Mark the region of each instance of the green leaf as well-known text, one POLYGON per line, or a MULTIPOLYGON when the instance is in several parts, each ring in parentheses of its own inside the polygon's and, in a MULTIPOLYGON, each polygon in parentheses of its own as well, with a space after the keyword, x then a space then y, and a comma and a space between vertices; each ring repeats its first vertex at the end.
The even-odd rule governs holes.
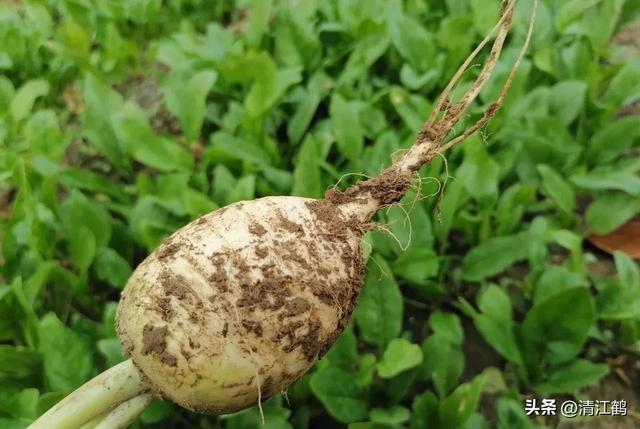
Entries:
POLYGON ((416 96, 412 96, 404 89, 397 86, 392 86, 389 92, 389 98, 398 115, 400 116, 409 129, 420 129, 425 117, 429 110, 429 105, 423 98, 416 96))
POLYGON ((38 353, 32 349, 20 346, 0 345, 0 382, 5 386, 10 386, 13 384, 24 383, 30 385, 36 385, 38 382, 37 378, 40 374, 42 362, 38 353))
POLYGON ((358 357, 358 364, 359 368, 356 374, 356 382, 359 387, 363 388, 367 388, 372 385, 375 373, 376 367, 376 358, 372 353, 367 353, 358 357))
POLYGON ((0 426, 4 429, 27 429, 29 425, 29 423, 23 419, 19 419, 7 418, 0 417, 0 426))
POLYGON ((640 288, 628 288, 623 286, 619 281, 613 280, 601 280, 598 285, 600 291, 596 299, 599 319, 616 321, 633 320, 640 318, 640 288))
POLYGON ((59 40, 62 46, 62 52, 82 62, 87 60, 91 47, 91 36, 85 27, 73 19, 69 17, 71 19, 64 19, 59 27, 59 40))
POLYGON ((353 161, 357 160, 362 151, 364 142, 363 133, 360 122, 357 104, 353 102, 347 101, 339 94, 335 94, 331 99, 329 108, 329 112, 337 145, 342 154, 349 159, 353 161))
POLYGON ((229 193, 227 199, 227 203, 246 200, 253 200, 255 196, 255 176, 249 175, 250 176, 245 176, 238 180, 235 186, 229 193))
POLYGON ((496 237, 485 240, 468 252, 463 261, 463 275, 466 280, 475 281, 480 281, 499 273, 518 261, 526 259, 528 255, 531 238, 525 233, 518 234, 502 237, 496 237))
POLYGON ((127 192, 119 185, 101 174, 86 170, 77 168, 68 168, 57 173, 59 181, 66 186, 69 190, 77 188, 107 195, 117 200, 127 200, 127 192))
POLYGON ((377 365, 378 374, 383 378, 392 378, 405 371, 419 365, 423 360, 422 352, 419 346, 403 338, 396 338, 391 341, 383 354, 382 359, 377 365))
POLYGON ((410 425, 411 429, 428 429, 437 422, 439 418, 438 415, 438 399, 433 392, 427 391, 417 396, 416 396, 413 402, 412 407, 413 412, 411 416, 411 421, 410 425))
POLYGON ((551 363, 561 363, 570 361, 580 352, 588 336, 589 331, 593 326, 595 318, 594 305, 589 292, 585 287, 567 289, 563 292, 556 294, 533 306, 526 316, 521 326, 521 334, 524 346, 523 355, 524 359, 530 363, 542 358, 551 363))
POLYGON ((5 393, 0 390, 0 411, 5 413, 12 417, 29 421, 35 419, 36 416, 39 393, 37 389, 33 388, 29 388, 13 393, 5 393))
POLYGON ((637 320, 640 316, 640 270, 635 262, 631 258, 620 252, 614 252, 614 258, 618 274, 618 278, 606 279, 601 280, 598 284, 599 293, 597 299, 598 317, 604 320, 637 320))
POLYGON ((266 429, 294 429, 287 420, 290 414, 289 410, 278 406, 276 401, 274 405, 266 404, 260 412, 258 407, 249 408, 234 414, 225 416, 225 427, 229 429, 253 429, 262 425, 266 429))
POLYGON ((621 20, 625 13, 623 10, 626 0, 616 0, 612 1, 603 1, 595 8, 590 9, 585 15, 582 20, 582 26, 588 32, 591 43, 596 51, 604 55, 607 53, 611 45, 611 39, 617 28, 617 23, 621 20))
POLYGON ((429 32, 414 18, 407 15, 387 12, 387 28, 392 42, 394 46, 413 68, 419 71, 425 71, 431 66, 433 66, 433 61, 435 50, 433 35, 429 32))
POLYGON ((498 224, 497 235, 502 235, 514 232, 520 225, 524 212, 525 208, 536 201, 536 189, 532 186, 524 185, 517 183, 508 188, 501 194, 496 211, 496 220, 498 224))
POLYGON ((408 370, 401 373, 397 376, 389 380, 387 389, 386 390, 386 394, 389 399, 389 403, 397 403, 403 400, 406 396, 410 395, 412 388, 417 381, 419 374, 419 368, 413 368, 415 369, 408 370))
POLYGON ((228 196, 230 191, 236 186, 237 181, 235 177, 223 164, 218 164, 213 171, 213 175, 212 198, 219 204, 224 205, 228 204, 229 200, 228 196))
POLYGON ((512 319, 512 307, 510 298, 503 290, 496 286, 492 285, 481 295, 478 301, 478 305, 481 313, 473 315, 474 324, 484 339, 488 343, 497 351, 508 360, 517 364, 522 364, 522 359, 515 335, 514 330, 514 323, 512 319))
POLYGON ((460 320, 458 316, 452 313, 447 313, 439 311, 435 311, 429 316, 428 324, 435 334, 443 334, 453 343, 459 345, 463 343, 464 332, 460 320))
POLYGON ((93 233, 95 239, 96 246, 103 246, 107 245, 111 237, 112 231, 109 214, 100 203, 92 202, 79 191, 74 190, 61 206, 61 217, 66 231, 66 235, 69 241, 75 241, 79 240, 74 235, 79 227, 85 226, 93 233))
MULTIPOLYGON (((314 17, 316 4, 311 3, 304 3, 311 6, 312 11, 309 15, 299 8, 293 8, 281 7, 278 11, 277 21, 274 29, 275 39, 275 54, 280 61, 289 67, 303 66, 308 70, 320 70, 319 64, 322 58, 322 51, 319 39, 320 33, 315 27, 315 21, 314 17)), ((309 81, 313 81, 312 77, 309 81)))
POLYGON ((261 166, 269 165, 271 161, 269 154, 263 147, 251 141, 235 137, 224 131, 220 131, 211 135, 211 144, 204 156, 208 161, 215 163, 226 163, 232 160, 240 160, 252 163, 261 166))
POLYGON ((37 415, 39 416, 43 414, 52 407, 63 399, 67 395, 62 392, 48 392, 42 394, 39 398, 37 406, 37 415))
POLYGON ((0 76, 0 114, 9 110, 10 104, 13 99, 15 95, 15 90, 14 85, 11 80, 5 76, 0 76))
POLYGON ((556 368, 550 376, 546 378, 544 382, 540 383, 535 386, 535 390, 542 395, 570 394, 590 385, 594 384, 609 372, 609 367, 605 364, 596 364, 587 360, 579 359, 564 366, 556 368))
POLYGON ((404 423, 408 421, 410 417, 410 411, 406 408, 398 405, 387 408, 375 408, 371 409, 369 419, 370 417, 371 422, 388 425, 396 425, 404 423))
POLYGON ((320 163, 323 159, 322 154, 322 142, 317 138, 309 133, 304 140, 298 153, 293 174, 293 187, 291 191, 291 195, 317 198, 322 197, 324 190, 322 183, 320 172, 320 163))
POLYGON ((140 242, 146 246, 149 252, 153 250, 164 238, 175 230, 169 224, 168 212, 163 209, 151 198, 147 196, 138 200, 131 210, 129 219, 131 231, 134 237, 140 242))
POLYGON ((431 69, 419 75, 409 64, 403 64, 403 65, 400 71, 400 80, 403 86, 404 86, 411 90, 417 90, 427 86, 429 87, 433 85, 441 75, 441 70, 437 69, 431 69))
POLYGON ((198 138, 204 120, 206 99, 217 78, 217 72, 210 70, 196 73, 189 77, 178 74, 172 74, 163 87, 165 100, 168 108, 180 121, 182 130, 186 137, 192 141, 198 138))
POLYGON ((422 349, 424 360, 421 371, 425 378, 432 380, 440 397, 444 397, 457 383, 464 369, 465 358, 462 349, 463 333, 459 318, 452 314, 436 312, 430 316, 429 323, 434 333, 423 342, 422 349))
POLYGON ((627 116, 607 124, 594 135, 589 143, 587 154, 590 160, 602 164, 610 161, 623 154, 623 152, 633 146, 634 142, 640 137, 640 116, 627 116))
POLYGON ((537 281, 535 287, 533 300, 534 304, 538 304, 558 293, 564 292, 565 290, 576 287, 585 287, 585 279, 579 274, 570 271, 563 267, 550 266, 546 268, 537 281))
POLYGON ((249 116, 255 118, 266 114, 289 87, 299 82, 302 78, 298 69, 290 69, 278 70, 269 55, 265 53, 261 53, 250 59, 249 67, 256 67, 253 73, 255 73, 255 79, 245 99, 245 107, 249 116))
POLYGON ((500 12, 499 4, 491 0, 471 0, 471 7, 473 12, 474 24, 478 34, 484 35, 489 33, 489 32, 498 20, 500 12))
POLYGON ((173 408, 166 402, 160 399, 155 399, 149 406, 145 411, 141 414, 140 419, 143 423, 148 425, 161 422, 163 420, 168 418, 172 413, 173 408))
POLYGON ((571 176, 570 180, 578 186, 584 189, 596 191, 603 190, 619 190, 635 196, 640 195, 640 178, 635 172, 628 170, 620 170, 617 168, 606 167, 604 168, 596 169, 586 174, 576 175, 571 176))
POLYGON ((635 216, 640 210, 640 199, 625 193, 619 192, 609 192, 599 197, 589 205, 585 214, 587 225, 592 232, 602 235, 611 232, 635 216))
POLYGON ((69 391, 74 389, 86 381, 93 371, 93 360, 89 348, 79 335, 61 323, 54 313, 49 313, 42 318, 38 329, 39 341, 38 351, 43 355, 44 369, 44 374, 47 385, 51 390, 69 391))
POLYGON ((395 275, 408 281, 413 283, 420 284, 424 283, 426 279, 436 277, 439 271, 439 258, 433 249, 418 247, 411 247, 410 249, 402 253, 395 261, 391 263, 392 268, 395 275))
POLYGON ((128 279, 131 274, 132 270, 128 262, 119 254, 113 249, 106 247, 97 248, 94 266, 95 268, 96 276, 110 285, 118 289, 123 289, 128 279))
MULTIPOLYGON (((352 52, 343 71, 338 80, 337 86, 349 87, 353 85, 358 81, 368 74, 369 70, 378 59, 388 50, 389 42, 389 37, 383 26, 377 24, 373 25, 369 24, 364 26, 366 34, 362 34, 355 44, 352 52)), ((361 6, 369 6, 375 4, 377 0, 364 2, 361 6)), ((378 9, 382 9, 382 4, 378 9)), ((361 2, 361 0, 355 0, 361 2)))
POLYGON ((352 370, 358 359, 357 344, 357 339, 354 334, 353 329, 349 326, 340 336, 325 357, 330 362, 331 366, 339 367, 346 370, 352 370))
POLYGON ((569 133, 568 129, 556 117, 544 115, 546 116, 528 118, 524 125, 518 125, 514 123, 506 124, 506 132, 505 141, 521 141, 523 153, 519 157, 518 169, 522 175, 522 168, 534 168, 538 164, 545 164, 559 171, 566 171, 576 164, 584 147, 576 141, 576 137, 569 133))
POLYGON ((447 243, 449 234, 454 224, 458 211, 468 199, 465 194, 463 185, 458 181, 454 181, 446 186, 446 191, 441 200, 441 213, 439 221, 434 226, 438 233, 438 237, 441 242, 447 243))
POLYGON ((545 165, 538 165, 537 169, 542 178, 543 189, 563 212, 567 214, 572 214, 575 206, 575 195, 572 189, 563 178, 552 169, 545 165))
POLYGON ((497 413, 498 429, 533 429, 534 427, 528 416, 526 416, 522 402, 504 397, 497 400, 497 413))
POLYGON ((580 17, 583 12, 603 0, 570 0, 563 3, 562 4, 557 13, 555 19, 555 27, 561 32, 565 30, 569 25, 580 17))
MULTIPOLYGON (((434 242, 431 231, 431 221, 425 209, 419 206, 415 206, 409 213, 401 207, 396 205, 388 208, 385 212, 386 223, 389 225, 389 229, 396 238, 388 238, 393 241, 400 259, 403 254, 402 246, 409 246, 408 252, 412 255, 424 258, 423 262, 427 263, 427 252, 419 256, 421 249, 433 247, 434 242), (418 252, 414 254, 414 249, 418 252)), ((409 204, 417 198, 411 191, 406 197, 405 201, 409 204)), ((435 270, 434 266, 436 261, 431 260, 428 263, 430 270, 435 270)))
POLYGON ((164 172, 193 169, 193 160, 191 154, 176 142, 169 138, 157 135, 151 128, 143 111, 136 105, 130 102, 125 104, 122 110, 113 116, 112 124, 115 132, 122 145, 126 147, 136 161, 164 172))
POLYGON ((108 366, 111 367, 127 359, 127 356, 125 355, 119 340, 116 338, 109 338, 107 339, 102 339, 97 342, 96 346, 98 350, 105 358, 108 366))
MULTIPOLYGON (((630 98, 630 94, 637 94, 638 90, 640 90, 640 61, 637 59, 630 59, 624 63, 621 69, 613 78, 605 95, 605 100, 615 106, 619 106, 626 102, 630 98)), ((638 116, 630 116, 623 119, 639 119, 638 116)), ((637 136, 637 132, 636 130, 635 136, 637 136)), ((611 142, 615 144, 617 142, 611 142)))
POLYGON ((80 272, 86 272, 90 266, 96 254, 96 238, 92 231, 87 226, 79 225, 69 237, 69 255, 72 262, 80 272))
POLYGON ((42 110, 32 114, 25 123, 23 128, 25 144, 37 153, 52 159, 57 160, 62 157, 66 146, 55 112, 51 110, 42 110))
POLYGON ((473 137, 463 146, 465 154, 464 160, 462 164, 456 172, 456 176, 463 184, 467 192, 475 199, 481 201, 492 200, 496 198, 498 189, 498 184, 500 171, 499 164, 490 157, 484 145, 480 142, 478 137, 473 137))
POLYGON ((614 254, 614 259, 618 275, 621 283, 625 288, 632 289, 640 289, 640 269, 637 263, 623 252, 617 251, 614 254))
POLYGON ((373 255, 367 265, 367 275, 365 284, 360 294, 359 303, 356 312, 356 321, 362 337, 365 341, 376 344, 381 348, 386 348, 390 341, 397 337, 401 330, 402 324, 403 305, 402 296, 389 267, 386 261, 378 255, 373 255))
POLYGON ((28 307, 33 308, 33 306, 43 289, 52 278, 63 272, 59 267, 57 263, 53 261, 49 261, 41 264, 38 267, 28 279, 24 283, 23 290, 25 299, 28 304, 28 307))
POLYGON ((316 72, 309 80, 308 87, 302 96, 297 108, 292 118, 288 121, 287 128, 287 133, 291 141, 295 143, 299 142, 307 131, 320 102, 322 96, 331 85, 331 81, 328 76, 321 72, 316 72))
POLYGON ((249 46, 255 48, 259 47, 261 41, 264 34, 268 28, 272 6, 272 0, 251 0, 251 10, 249 23, 246 32, 246 36, 249 46))
POLYGON ((472 382, 462 384, 455 389, 453 393, 448 396, 441 401, 439 409, 439 419, 443 427, 462 427, 476 410, 478 406, 486 380, 486 374, 480 374, 473 379, 472 382))
POLYGON ((104 154, 111 163, 123 171, 130 171, 130 155, 125 147, 121 145, 114 132, 111 122, 112 115, 121 110, 123 105, 122 96, 88 73, 84 81, 83 96, 85 103, 85 109, 81 117, 83 135, 104 154))
POLYGON ((316 372, 311 376, 310 385, 311 390, 322 403, 328 412, 336 419, 343 423, 352 423, 360 420, 364 420, 368 415, 368 409, 366 401, 362 398, 360 390, 355 382, 354 375, 338 368, 329 366, 322 369, 316 372))
POLYGON ((40 79, 28 81, 17 90, 11 102, 10 109, 10 113, 14 121, 18 122, 26 118, 30 113, 37 98, 47 95, 49 91, 49 84, 46 80, 40 79))
POLYGON ((550 88, 551 94, 549 99, 551 114, 555 115, 563 124, 568 125, 575 120, 584 108, 587 86, 583 81, 561 81, 550 88))

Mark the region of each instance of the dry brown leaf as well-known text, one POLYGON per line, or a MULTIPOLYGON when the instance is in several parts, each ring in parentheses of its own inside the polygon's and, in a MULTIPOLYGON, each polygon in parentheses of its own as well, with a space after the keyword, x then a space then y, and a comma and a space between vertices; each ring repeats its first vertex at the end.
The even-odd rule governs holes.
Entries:
POLYGON ((628 256, 635 259, 640 259, 640 221, 635 220, 631 220, 617 229, 605 235, 599 235, 591 234, 588 238, 595 246, 604 251, 611 253, 618 251, 625 253, 628 256))

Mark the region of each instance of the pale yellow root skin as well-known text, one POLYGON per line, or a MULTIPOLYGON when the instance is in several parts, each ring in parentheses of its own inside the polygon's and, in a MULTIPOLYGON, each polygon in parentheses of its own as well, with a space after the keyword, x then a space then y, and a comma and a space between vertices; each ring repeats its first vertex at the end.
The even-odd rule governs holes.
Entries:
POLYGON ((341 332, 351 311, 360 286, 361 270, 360 232, 344 229, 345 236, 318 238, 329 230, 307 206, 312 200, 293 197, 269 197, 247 202, 240 202, 206 215, 177 231, 137 268, 126 286, 118 309, 117 324, 118 333, 125 349, 155 391, 185 407, 196 411, 216 414, 235 411, 257 403, 260 395, 263 399, 284 389, 310 368, 341 332))

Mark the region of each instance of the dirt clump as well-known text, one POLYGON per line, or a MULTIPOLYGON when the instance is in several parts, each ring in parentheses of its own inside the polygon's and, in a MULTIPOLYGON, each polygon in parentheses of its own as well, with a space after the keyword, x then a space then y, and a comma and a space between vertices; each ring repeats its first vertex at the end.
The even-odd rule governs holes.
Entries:
POLYGON ((141 352, 143 355, 154 354, 158 357, 161 362, 169 366, 175 367, 177 365, 177 361, 176 357, 170 354, 166 349, 167 348, 166 337, 168 333, 168 326, 155 326, 150 324, 146 324, 143 329, 142 343, 143 345, 141 352))
POLYGON ((289 219, 283 214, 280 212, 277 214, 279 215, 278 224, 280 227, 289 232, 299 235, 304 236, 304 230, 301 225, 294 222, 289 219))
POLYGON ((398 168, 390 167, 377 177, 361 181, 344 191, 333 188, 326 192, 325 199, 333 204, 337 205, 351 203, 357 203, 364 204, 368 203, 370 198, 377 200, 382 206, 387 206, 396 203, 402 199, 406 192, 410 184, 410 176, 402 173, 398 168))
POLYGON ((269 311, 274 311, 279 309, 285 305, 286 301, 292 294, 290 287, 291 279, 287 277, 277 277, 273 278, 266 278, 252 285, 248 284, 243 287, 242 294, 237 303, 238 307, 246 309, 250 311, 258 309, 269 311))
POLYGON ((251 222, 253 223, 249 224, 248 229, 250 233, 256 235, 261 236, 267 233, 267 230, 260 223, 256 222, 251 222))
POLYGON ((170 303, 170 298, 166 297, 158 297, 154 302, 156 311, 160 314, 163 320, 167 322, 171 320, 174 314, 173 310, 170 303))
POLYGON ((316 200, 305 203, 307 207, 314 215, 318 224, 316 227, 317 234, 322 237, 322 241, 337 242, 343 242, 351 235, 349 230, 355 228, 360 230, 361 226, 359 222, 351 223, 346 221, 344 217, 336 205, 327 199, 323 200, 316 200))
POLYGON ((228 276, 225 267, 225 260, 222 256, 215 253, 210 258, 210 260, 213 264, 215 268, 215 272, 209 275, 207 279, 211 285, 215 285, 216 288, 221 292, 226 292, 229 290, 228 281, 228 276))
POLYGON ((308 330, 306 334, 298 338, 296 342, 296 346, 300 346, 306 359, 310 362, 316 359, 320 353, 324 348, 328 349, 332 344, 327 344, 327 338, 323 341, 320 340, 321 324, 318 320, 310 320, 308 324, 308 330))
POLYGON ((189 287, 186 279, 182 276, 171 273, 169 270, 163 270, 159 277, 159 281, 163 289, 166 296, 175 296, 178 300, 183 301, 190 295, 195 295, 195 292, 189 287))
POLYGON ((242 326, 249 332, 253 332, 256 336, 261 337, 263 334, 263 329, 262 324, 258 321, 249 319, 246 319, 242 320, 242 326))
POLYGON ((280 319, 288 317, 294 317, 299 315, 309 310, 311 306, 307 300, 301 297, 297 297, 292 300, 288 301, 285 305, 284 311, 278 315, 280 319))
POLYGON ((181 245, 177 242, 171 237, 170 237, 164 241, 161 246, 159 246, 156 252, 157 257, 161 260, 166 259, 172 256, 180 249, 181 245))
POLYGON ((268 250, 266 247, 260 246, 256 246, 255 251, 256 257, 257 255, 260 259, 264 259, 268 254, 268 250))

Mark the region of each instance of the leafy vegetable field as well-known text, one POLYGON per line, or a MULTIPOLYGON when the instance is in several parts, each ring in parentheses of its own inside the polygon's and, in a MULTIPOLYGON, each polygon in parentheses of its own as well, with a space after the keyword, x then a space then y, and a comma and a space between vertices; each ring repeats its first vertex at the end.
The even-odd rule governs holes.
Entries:
MULTIPOLYGON (((199 216, 233 202, 271 195, 321 197, 331 187, 341 188, 378 173, 411 144, 449 78, 499 18, 499 0, 142 0, 96 2, 88 0, 0 0, 0 397, 0 429, 26 428, 35 418, 91 377, 125 359, 113 325, 119 295, 133 269, 172 232, 199 216)), ((157 399, 132 427, 263 429, 347 428, 351 429, 640 428, 640 116, 640 3, 634 0, 541 0, 531 45, 501 110, 486 128, 421 170, 407 197, 377 215, 378 228, 364 236, 368 273, 352 322, 329 353, 290 389, 263 402, 264 423, 258 408, 214 418, 190 412, 157 399), (626 416, 564 417, 557 413, 527 412, 526 400, 626 401, 626 416)), ((464 131, 495 101, 524 41, 533 1, 519 0, 508 44, 491 80, 457 130, 464 131)), ((480 71, 471 66, 453 94, 462 94, 480 71)))

